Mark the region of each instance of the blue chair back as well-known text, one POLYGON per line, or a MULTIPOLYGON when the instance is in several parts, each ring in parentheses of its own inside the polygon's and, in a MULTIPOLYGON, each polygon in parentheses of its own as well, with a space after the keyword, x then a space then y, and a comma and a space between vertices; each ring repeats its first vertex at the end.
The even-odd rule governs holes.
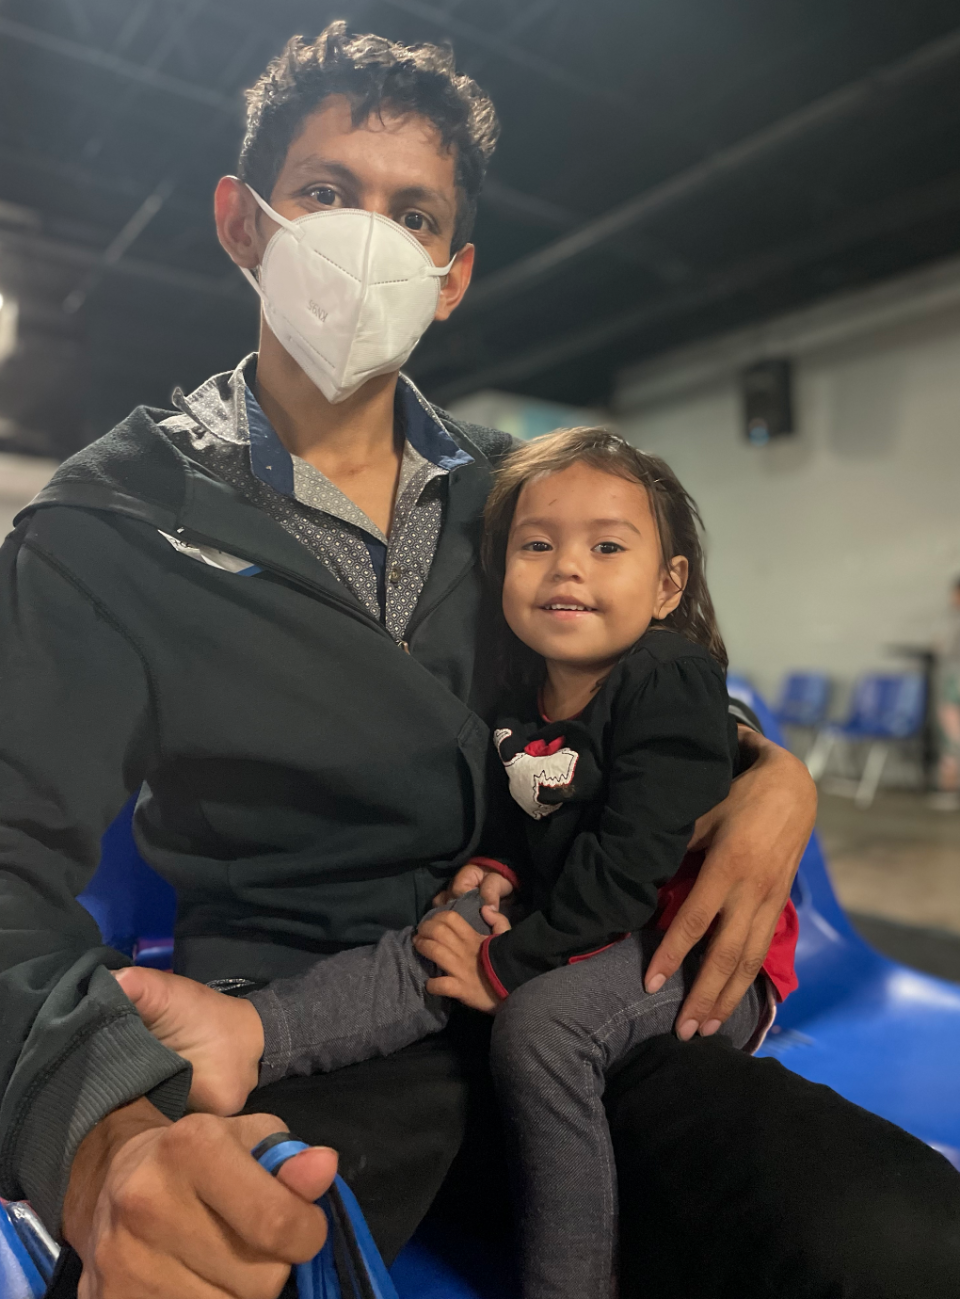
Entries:
POLYGON ((907 739, 917 734, 923 724, 926 702, 926 690, 923 678, 915 674, 868 674, 859 679, 854 689, 848 717, 842 728, 844 733, 853 737, 885 739, 907 739))
POLYGON ((177 899, 172 886, 155 872, 138 853, 132 833, 132 818, 136 800, 135 795, 126 804, 103 837, 100 863, 87 888, 78 899, 97 921, 105 943, 129 955, 133 955, 135 946, 144 938, 167 938, 173 934, 177 899))
MULTIPOLYGON (((803 854, 791 894, 799 919, 799 934, 796 958, 796 968, 800 986, 778 1010, 777 1024, 785 1029, 803 1021, 849 994, 852 981, 871 976, 874 955, 852 927, 835 895, 818 836, 814 832, 803 854), (860 964, 849 960, 851 949, 857 950, 864 959, 860 964)), ((767 737, 784 746, 784 738, 773 712, 758 693, 744 680, 730 676, 727 684, 730 695, 741 700, 755 713, 767 737)))
POLYGON ((831 685, 830 680, 826 673, 809 671, 791 673, 785 678, 775 712, 778 723, 806 727, 817 727, 825 720, 829 704, 831 685))

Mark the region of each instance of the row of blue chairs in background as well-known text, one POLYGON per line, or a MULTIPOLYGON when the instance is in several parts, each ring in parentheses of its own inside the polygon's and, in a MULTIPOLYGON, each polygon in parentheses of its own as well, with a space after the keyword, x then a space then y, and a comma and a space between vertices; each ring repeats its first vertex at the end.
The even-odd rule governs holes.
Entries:
POLYGON ((833 683, 825 672, 793 672, 786 677, 774 711, 779 725, 813 731, 814 737, 806 755, 806 764, 817 782, 825 775, 832 758, 839 757, 849 766, 856 749, 864 755, 856 779, 833 786, 841 792, 851 792, 858 806, 865 808, 872 804, 890 754, 897 747, 919 740, 925 723, 927 706, 927 685, 923 676, 915 673, 875 673, 863 675, 854 685, 845 719, 828 722, 833 683))
MULTIPOLYGON (((957 1103, 957 1080, 960 1075, 960 987, 895 963, 872 949, 853 929, 833 891, 816 834, 805 851, 792 892, 800 921, 796 965, 800 987, 779 1010, 777 1022, 759 1054, 776 1057, 798 1075, 830 1086, 849 1099, 904 1128, 938 1150, 960 1170, 960 1107, 957 1103)), ((169 967, 172 950, 174 891, 141 860, 131 835, 131 803, 104 837, 101 866, 81 901, 96 918, 105 941, 142 961, 169 967)), ((423 1230, 405 1247, 389 1272, 398 1299, 517 1299, 488 1251, 466 1226, 461 1240, 440 1245, 423 1230)), ((0 1295, 5 1299, 41 1299, 57 1249, 26 1206, 0 1206, 0 1295)), ((767 736, 783 742, 776 716, 748 683, 731 677, 729 691, 756 712, 767 736)), ((301 1289, 301 1299, 315 1292, 301 1289)))

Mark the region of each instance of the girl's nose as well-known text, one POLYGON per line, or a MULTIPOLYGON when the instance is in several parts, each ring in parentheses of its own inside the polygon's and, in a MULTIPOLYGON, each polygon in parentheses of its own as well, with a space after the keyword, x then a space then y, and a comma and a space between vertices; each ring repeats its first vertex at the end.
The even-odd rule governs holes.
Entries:
POLYGON ((555 554, 552 576, 554 581, 583 580, 583 569, 576 554, 572 552, 558 550, 555 554))

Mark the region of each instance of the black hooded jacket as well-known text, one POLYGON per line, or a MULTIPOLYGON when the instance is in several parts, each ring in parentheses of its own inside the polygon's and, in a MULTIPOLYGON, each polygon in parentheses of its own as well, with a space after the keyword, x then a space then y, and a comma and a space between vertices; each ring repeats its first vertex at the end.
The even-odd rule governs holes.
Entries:
MULTIPOLYGON (((95 1121, 120 1104, 144 1094, 171 1117, 180 1117, 189 1085, 189 1067, 150 1036, 108 972, 127 959, 103 945, 94 921, 76 900, 97 867, 101 835, 133 791, 143 787, 135 818, 136 841, 147 860, 178 891, 177 970, 200 980, 232 975, 261 979, 297 973, 325 952, 376 940, 385 929, 417 923, 441 883, 472 854, 481 829, 488 732, 478 715, 474 656, 481 595, 476 556, 492 461, 511 448, 508 435, 439 418, 474 461, 450 472, 444 523, 433 566, 402 646, 284 529, 176 449, 159 424, 172 413, 139 408, 116 429, 65 463, 18 520, 0 557, 0 1194, 30 1198, 54 1227, 72 1153, 95 1121), (211 567, 177 552, 162 533, 188 544, 214 547, 260 569, 249 576, 211 567)), ((230 375, 217 381, 228 404, 230 375)))

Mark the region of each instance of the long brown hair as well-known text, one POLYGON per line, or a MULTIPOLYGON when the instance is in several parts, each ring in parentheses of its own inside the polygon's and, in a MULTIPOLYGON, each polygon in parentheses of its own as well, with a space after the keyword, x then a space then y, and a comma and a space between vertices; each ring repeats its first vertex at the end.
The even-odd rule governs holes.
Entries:
POLYGON ((500 609, 509 535, 519 495, 526 483, 580 463, 641 485, 649 496, 664 563, 676 556, 685 556, 690 569, 678 607, 658 623, 706 649, 725 671, 728 661, 705 576, 705 558, 702 540, 703 524, 697 505, 664 460, 636 449, 619 436, 602 427, 564 428, 522 446, 507 457, 497 472, 485 509, 482 560, 486 576, 495 590, 499 666, 511 687, 538 685, 543 676, 543 659, 518 639, 508 627, 500 609))

